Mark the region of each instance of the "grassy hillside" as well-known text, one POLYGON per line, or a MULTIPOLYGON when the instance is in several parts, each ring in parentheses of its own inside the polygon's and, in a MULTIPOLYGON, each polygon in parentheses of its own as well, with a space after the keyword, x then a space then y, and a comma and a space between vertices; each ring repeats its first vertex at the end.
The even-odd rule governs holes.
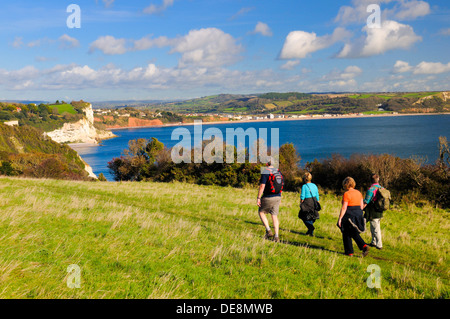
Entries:
POLYGON ((31 126, 8 126, 0 123, 0 174, 4 175, 13 176, 43 177, 48 178, 77 179, 89 180, 89 176, 85 170, 85 165, 77 153, 68 146, 60 144, 44 136, 43 132, 31 126))
MULTIPOLYGON (((262 239, 264 231, 258 216, 255 203, 256 191, 252 189, 237 189, 181 184, 84 182, 0 178, 0 298, 270 298, 449 298, 449 212, 426 207, 404 206, 387 212, 382 222, 385 249, 381 251, 373 249, 367 258, 344 256, 340 231, 335 227, 339 206, 339 198, 329 195, 321 196, 323 209, 314 238, 305 236, 305 227, 297 217, 299 194, 285 193, 281 210, 281 244, 262 239), (368 277, 367 266, 377 264, 381 269, 382 289, 369 289, 365 283, 368 277), (67 288, 67 266, 77 264, 81 269, 81 289, 67 288)), ((370 233, 366 232, 363 238, 368 239, 370 233)))
POLYGON ((49 106, 52 110, 56 109, 58 111, 57 114, 62 114, 66 113, 73 114, 77 114, 77 112, 73 106, 72 104, 67 104, 61 104, 49 105, 49 106))

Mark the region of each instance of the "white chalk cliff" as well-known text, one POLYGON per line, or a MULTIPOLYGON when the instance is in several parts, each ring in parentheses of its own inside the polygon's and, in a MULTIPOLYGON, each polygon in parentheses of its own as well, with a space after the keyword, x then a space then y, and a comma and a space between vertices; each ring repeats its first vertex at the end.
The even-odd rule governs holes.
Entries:
POLYGON ((94 127, 94 116, 92 106, 90 103, 89 106, 84 109, 85 115, 82 119, 77 122, 71 123, 65 123, 62 128, 46 133, 51 139, 59 143, 89 143, 98 144, 100 140, 116 137, 112 132, 99 130, 94 127))
MULTIPOLYGON (((44 133, 57 143, 83 143, 98 144, 100 140, 112 138, 116 136, 110 131, 97 130, 94 126, 94 116, 92 106, 90 103, 89 106, 84 109, 85 115, 82 119, 77 122, 71 123, 65 123, 62 128, 50 132, 44 133)), ((78 155, 85 165, 85 169, 88 173, 90 177, 97 178, 90 165, 89 165, 78 155)))

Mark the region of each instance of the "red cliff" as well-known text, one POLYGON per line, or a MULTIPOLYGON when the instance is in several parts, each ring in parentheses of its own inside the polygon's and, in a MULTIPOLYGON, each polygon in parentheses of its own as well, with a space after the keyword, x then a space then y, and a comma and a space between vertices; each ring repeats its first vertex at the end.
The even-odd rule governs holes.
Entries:
POLYGON ((152 120, 140 119, 132 117, 128 117, 128 122, 126 126, 120 125, 108 125, 107 128, 112 128, 139 127, 158 126, 164 125, 162 121, 158 119, 152 120))

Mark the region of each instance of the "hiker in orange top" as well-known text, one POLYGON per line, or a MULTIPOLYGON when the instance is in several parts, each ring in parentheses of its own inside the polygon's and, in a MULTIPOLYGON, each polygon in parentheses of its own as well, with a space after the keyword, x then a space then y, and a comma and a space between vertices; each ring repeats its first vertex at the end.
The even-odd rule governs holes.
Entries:
POLYGON ((363 206, 364 206, 362 194, 357 190, 355 190, 356 182, 352 177, 346 177, 343 182, 343 187, 346 191, 343 196, 342 205, 337 225, 341 230, 343 238, 344 249, 347 256, 352 256, 354 252, 353 249, 352 238, 355 241, 359 249, 363 251, 363 257, 367 256, 369 251, 369 247, 360 236, 360 233, 365 232, 365 221, 363 217, 363 206))
POLYGON ((259 184, 260 184, 257 200, 257 204, 259 208, 259 215, 262 222, 266 229, 266 233, 265 238, 268 239, 273 237, 274 241, 279 242, 279 222, 278 218, 279 208, 281 201, 281 195, 284 183, 283 181, 283 177, 279 170, 273 167, 273 160, 271 157, 268 163, 261 175, 259 184), (272 233, 266 214, 271 214, 274 228, 275 234, 272 233))

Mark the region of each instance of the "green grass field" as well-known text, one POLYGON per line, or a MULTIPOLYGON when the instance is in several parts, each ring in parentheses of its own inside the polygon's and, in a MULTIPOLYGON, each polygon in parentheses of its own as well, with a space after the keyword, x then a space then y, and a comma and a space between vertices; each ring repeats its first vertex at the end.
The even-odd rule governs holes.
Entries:
MULTIPOLYGON (((431 207, 399 206, 386 213, 382 223, 384 250, 372 249, 368 257, 362 258, 358 251, 353 258, 344 256, 341 235, 336 223, 341 199, 333 195, 322 195, 321 219, 316 222, 315 237, 305 236, 306 228, 298 218, 298 194, 285 192, 280 213, 281 243, 263 240, 264 230, 258 217, 256 205, 256 189, 238 189, 181 184, 86 182, 0 178, 0 298, 181 298, 196 299, 269 298, 284 299, 307 298, 369 298, 449 298, 449 212, 431 207), (370 274, 366 269, 374 263, 381 268, 381 289, 368 289, 366 281, 370 274), (68 288, 67 283, 71 276, 66 269, 73 263, 81 268, 81 288, 68 288)), ((363 236, 368 241, 370 235, 368 230, 363 236)))
POLYGON ((409 93, 401 94, 397 93, 389 94, 358 94, 350 95, 349 98, 358 99, 365 99, 371 97, 377 97, 382 98, 386 100, 396 97, 417 98, 421 98, 429 96, 433 96, 438 94, 441 92, 412 92, 414 93, 409 93))
POLYGON ((50 108, 55 108, 57 109, 59 114, 62 114, 66 112, 72 114, 77 114, 76 110, 74 108, 71 104, 59 104, 57 105, 49 105, 50 108))
POLYGON ((229 108, 222 110, 225 112, 233 112, 231 113, 238 112, 244 112, 248 110, 248 108, 247 107, 243 107, 241 108, 229 108))

